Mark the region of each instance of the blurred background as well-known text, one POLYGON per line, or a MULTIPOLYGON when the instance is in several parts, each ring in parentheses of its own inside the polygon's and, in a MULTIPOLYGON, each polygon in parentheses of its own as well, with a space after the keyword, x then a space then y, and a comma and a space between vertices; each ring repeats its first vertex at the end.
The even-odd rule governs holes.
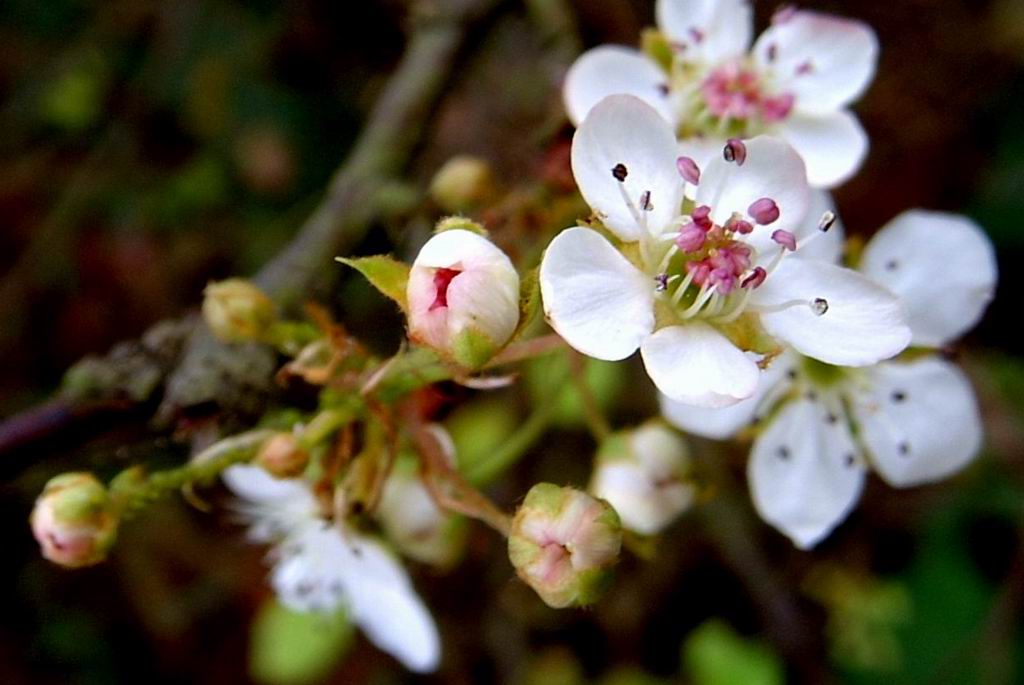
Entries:
MULTIPOLYGON (((848 232, 866 237, 904 208, 921 207, 963 212, 981 222, 997 246, 1001 270, 999 292, 983 323, 950 354, 969 370, 988 427, 986 451, 966 472, 936 486, 898 492, 873 479, 853 516, 813 553, 801 553, 752 515, 743 479, 744 445, 726 452, 694 440, 697 457, 712 454, 730 466, 711 502, 677 522, 646 561, 626 554, 610 596, 590 611, 549 611, 512 573, 500 538, 472 525, 462 563, 450 572, 412 566, 418 587, 438 619, 445 643, 445 665, 423 681, 462 683, 689 683, 719 685, 793 682, 1024 683, 1024 337, 1021 332, 1024 193, 1024 3, 1019 0, 836 0, 801 4, 865 20, 880 36, 883 52, 874 85, 856 108, 873 142, 868 163, 835 197, 848 232)), ((10 416, 48 400, 72 364, 194 311, 208 280, 253 273, 285 245, 319 201, 403 52, 409 24, 407 3, 243 0, 6 0, 0 4, 0 416, 10 416)), ((221 505, 207 513, 173 497, 127 525, 108 564, 70 573, 41 560, 26 524, 32 501, 47 479, 61 471, 88 469, 108 477, 129 464, 172 465, 188 454, 181 427, 149 422, 159 398, 147 390, 82 416, 44 415, 42 439, 0 450, 0 528, 6 545, 0 566, 0 681, 5 683, 128 682, 396 683, 416 680, 344 625, 287 614, 269 600, 261 549, 248 546, 221 505)), ((559 80, 578 50, 608 41, 634 45, 654 14, 649 0, 497 1, 473 23, 389 211, 381 214, 355 252, 409 251, 441 214, 425 191, 435 171, 453 154, 476 154, 492 164, 505 198, 483 214, 498 241, 525 260, 542 244, 555 208, 507 199, 566 192, 569 128, 560 112, 559 80)), ((593 446, 568 397, 551 437, 490 490, 508 508, 538 479, 585 485, 593 446)), ((494 449, 522 419, 533 383, 496 402, 456 389, 448 423, 467 458, 494 449)), ((402 325, 393 308, 357 278, 345 278, 325 301, 346 324, 384 352, 398 345, 402 325)), ((590 368, 598 394, 616 425, 626 426, 655 412, 642 372, 631 363, 590 368)), ((763 28, 777 5, 758 1, 758 27, 763 28)), ((571 197, 558 212, 582 213, 571 197)), ((216 487, 202 497, 223 503, 216 487)))

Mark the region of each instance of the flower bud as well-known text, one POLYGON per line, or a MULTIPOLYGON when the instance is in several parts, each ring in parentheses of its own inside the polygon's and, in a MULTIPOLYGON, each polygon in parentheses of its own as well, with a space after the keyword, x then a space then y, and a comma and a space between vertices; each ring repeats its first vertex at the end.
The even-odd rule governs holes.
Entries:
POLYGON ((70 568, 89 566, 104 560, 116 537, 118 517, 112 510, 111 500, 106 489, 91 473, 65 473, 50 480, 37 500, 30 518, 30 523, 34 536, 40 544, 43 556, 54 563, 70 568))
POLYGON ((596 601, 610 579, 611 567, 617 562, 622 540, 622 531, 618 515, 608 503, 573 488, 541 483, 531 489, 513 519, 509 539, 509 557, 520 578, 534 589, 545 603, 554 608, 586 605, 596 601))
POLYGON ((440 509, 418 476, 416 458, 406 458, 398 461, 385 484, 379 504, 375 514, 389 540, 405 555, 414 560, 442 568, 447 568, 454 564, 462 552, 466 529, 465 519, 446 513, 440 509))
POLYGON ((653 535, 662 530, 693 503, 696 489, 691 480, 691 464, 686 443, 677 433, 658 422, 649 422, 635 429, 614 434, 602 444, 596 459, 595 469, 589 490, 596 496, 607 500, 616 510, 624 528, 643 535, 653 535))
POLYGON ((217 337, 224 342, 243 342, 260 339, 276 320, 276 311, 273 303, 265 294, 247 280, 235 278, 211 283, 205 288, 202 309, 203 316, 207 324, 217 337))
POLYGON ((449 212, 461 212, 484 203, 494 191, 494 180, 490 165, 485 160, 467 155, 460 155, 449 159, 434 176, 431 182, 430 195, 440 207, 449 212))
POLYGON ((291 432, 281 432, 268 439, 261 447, 256 457, 255 462, 275 478, 293 478, 302 474, 309 461, 309 453, 300 443, 299 439, 291 432))
POLYGON ((434 235, 422 248, 411 268, 407 288, 409 337, 414 341, 434 348, 444 356, 469 369, 479 368, 504 346, 513 334, 519 319, 519 277, 509 258, 486 238, 464 229, 450 229, 434 235))

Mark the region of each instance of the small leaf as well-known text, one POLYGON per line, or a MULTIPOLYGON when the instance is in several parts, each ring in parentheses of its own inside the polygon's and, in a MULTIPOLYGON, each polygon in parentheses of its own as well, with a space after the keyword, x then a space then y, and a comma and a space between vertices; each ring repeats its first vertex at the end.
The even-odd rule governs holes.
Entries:
POLYGON ((536 317, 541 308, 541 298, 538 273, 538 268, 533 268, 520 280, 520 291, 519 306, 520 312, 519 321, 511 339, 516 341, 522 333, 527 330, 536 317))
POLYGON ((782 663, 776 654, 763 645, 739 636, 724 621, 710 620, 701 625, 688 636, 683 647, 684 663, 691 682, 695 685, 781 685, 784 681, 782 663))
POLYGON ((249 670, 254 681, 268 685, 299 685, 322 681, 333 669, 352 644, 354 629, 342 612, 332 615, 294 612, 272 599, 264 603, 257 615, 251 629, 249 660, 249 670))
POLYGON ((398 261, 386 255, 373 256, 356 258, 349 258, 337 257, 336 260, 358 270, 375 287, 383 294, 397 303, 403 311, 407 311, 407 303, 406 292, 410 268, 407 264, 398 261))

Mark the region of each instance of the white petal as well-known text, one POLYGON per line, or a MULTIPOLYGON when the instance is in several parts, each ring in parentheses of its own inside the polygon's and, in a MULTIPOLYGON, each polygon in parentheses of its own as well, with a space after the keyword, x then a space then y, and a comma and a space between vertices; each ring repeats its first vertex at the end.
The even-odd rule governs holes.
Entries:
POLYGON ((654 283, 626 260, 611 244, 595 231, 584 228, 570 228, 559 234, 547 247, 541 264, 539 277, 545 315, 552 326, 572 347, 589 356, 606 360, 624 359, 636 351, 643 339, 649 335, 654 325, 653 299, 654 283))
POLYGON ((897 487, 907 487, 942 479, 960 470, 977 455, 982 443, 982 426, 978 407, 969 381, 957 367, 935 356, 907 363, 886 363, 870 369, 869 392, 854 404, 854 411, 860 427, 861 436, 871 455, 876 471, 890 484, 897 487))
POLYGON ((859 170, 868 152, 869 143, 867 135, 854 115, 845 109, 821 114, 795 112, 782 123, 779 132, 800 154, 806 162, 808 181, 813 187, 832 188, 846 181, 859 170))
POLYGON ((269 543, 274 542, 311 522, 319 519, 319 506, 307 482, 300 479, 275 479, 261 467, 244 464, 236 464, 222 471, 221 477, 225 484, 240 500, 234 507, 250 525, 249 539, 255 542, 269 543))
POLYGON ((510 262, 506 268, 477 268, 464 271, 451 280, 447 293, 448 315, 448 335, 454 337, 467 330, 474 330, 485 333, 496 346, 504 345, 513 334, 519 319, 519 277, 510 262))
POLYGON ((867 245, 862 258, 860 269, 904 299, 915 344, 938 347, 957 338, 977 323, 994 293, 997 276, 997 264, 993 247, 983 230, 968 218, 958 215, 912 209, 899 215, 877 233, 867 245))
POLYGON ((857 457, 849 432, 841 422, 827 423, 828 411, 818 403, 801 399, 786 405, 754 443, 748 470, 754 504, 761 517, 791 538, 798 547, 805 549, 812 547, 829 534, 851 511, 859 498, 864 482, 864 469, 857 457))
POLYGON ((672 399, 700 407, 726 407, 751 396, 757 388, 759 370, 756 364, 724 336, 712 327, 699 321, 682 325, 662 328, 646 339, 641 346, 641 353, 648 373, 659 390, 672 399))
POLYGON ((675 116, 662 87, 666 84, 667 75, 657 64, 637 50, 621 46, 605 45, 587 51, 576 60, 567 72, 563 88, 563 98, 567 113, 574 125, 579 125, 595 105, 608 95, 623 94, 634 95, 651 105, 668 121, 673 121, 675 116))
POLYGON ((909 344, 911 336, 901 301, 887 290, 855 271, 824 262, 795 258, 786 258, 754 293, 751 301, 755 308, 793 304, 779 311, 762 313, 760 319, 766 331, 803 354, 827 363, 842 366, 865 366, 896 355, 909 344), (827 311, 819 317, 809 304, 818 297, 827 301, 827 311))
POLYGON ((595 496, 606 500, 617 512, 625 528, 643 535, 652 535, 661 531, 692 504, 696 493, 693 484, 682 482, 668 482, 655 485, 652 481, 651 474, 642 465, 628 462, 616 462, 597 466, 590 489, 595 496))
POLYGON ((473 269, 505 269, 512 268, 511 262, 505 253, 485 237, 466 229, 452 229, 435 234, 423 245, 413 263, 412 267, 473 269))
MULTIPOLYGON (((819 228, 820 221, 825 212, 837 212, 836 207, 829 192, 821 189, 813 189, 810 195, 810 204, 804 220, 792 231, 798 242, 798 251, 786 258, 796 257, 839 264, 843 249, 845 232, 841 222, 838 218, 826 233, 822 233, 819 228)), ((756 229, 751 234, 744 236, 743 240, 754 247, 758 254, 758 263, 764 267, 777 256, 780 246, 771 239, 771 230, 762 230, 756 229)))
POLYGON ((637 220, 637 216, 653 232, 659 232, 678 214, 682 200, 683 182, 676 168, 676 139, 671 126, 655 109, 640 99, 630 95, 613 95, 596 104, 574 134, 571 155, 572 169, 581 194, 593 210, 599 214, 606 226, 624 241, 636 241, 644 235, 644 230, 637 220), (627 175, 624 181, 617 180, 611 171, 620 163, 626 167, 627 175), (639 210, 641 194, 650 192, 651 211, 639 210))
POLYGON ((755 393, 750 397, 730 406, 719 408, 709 408, 697 407, 673 400, 661 393, 659 398, 662 415, 673 425, 687 432, 709 438, 722 440, 732 437, 753 421, 757 413, 766 411, 772 403, 772 397, 777 399, 780 393, 790 386, 786 373, 793 368, 795 355, 787 353, 772 362, 769 367, 761 372, 755 393))
POLYGON ((775 201, 780 211, 780 217, 769 226, 757 227, 755 231, 771 232, 777 229, 791 230, 800 225, 807 213, 810 197, 804 162, 794 149, 780 137, 758 136, 745 142, 747 150, 746 160, 742 166, 727 161, 720 155, 714 157, 702 171, 701 181, 697 191, 697 205, 710 205, 715 223, 724 224, 735 211, 745 216, 751 204, 762 198, 769 198, 775 201))
POLYGON ((378 543, 368 538, 349 533, 352 554, 346 573, 353 619, 375 645, 394 656, 410 670, 422 673, 434 671, 438 667, 441 656, 440 636, 432 617, 413 587, 404 569, 394 557, 378 543))
POLYGON ((761 68, 771 73, 780 92, 792 92, 796 97, 796 108, 804 112, 825 112, 834 111, 850 103, 862 94, 874 77, 879 49, 877 37, 872 29, 862 22, 810 11, 797 11, 787 20, 774 24, 759 37, 754 47, 755 58, 761 68))
POLYGON ((753 26, 752 8, 747 0, 658 0, 656 4, 656 18, 660 29, 674 42, 683 46, 681 57, 689 61, 699 61, 711 66, 727 59, 745 54, 752 40, 753 26))

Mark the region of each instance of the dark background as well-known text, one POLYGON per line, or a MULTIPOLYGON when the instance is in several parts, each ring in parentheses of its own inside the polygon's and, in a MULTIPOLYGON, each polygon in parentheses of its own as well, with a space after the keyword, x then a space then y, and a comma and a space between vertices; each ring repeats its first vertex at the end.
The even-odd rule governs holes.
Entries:
MULTIPOLYGON (((951 353, 969 369, 983 407, 989 439, 985 452, 968 471, 938 486, 897 492, 873 480, 853 517, 813 554, 800 553, 752 516, 742 481, 743 447, 725 455, 737 484, 703 513, 688 515, 668 533, 650 563, 628 556, 609 597, 591 611, 550 612, 514 578, 498 538, 474 526, 464 564, 447 574, 417 567, 417 583, 440 621, 447 659, 435 682, 573 683, 617 676, 624 682, 754 683, 750 678, 708 680, 692 654, 696 627, 715 649, 740 649, 705 623, 718 618, 769 662, 779 659, 794 682, 1011 683, 1024 679, 1024 540, 1021 536, 1024 452, 1024 345, 1021 334, 1024 191, 1024 4, 1016 0, 862 0, 803 4, 868 21, 880 35, 882 54, 876 81, 856 109, 872 140, 870 158, 858 176, 835 194, 848 232, 867 236, 904 208, 921 207, 965 212, 983 224, 998 248, 1001 273, 998 295, 981 326, 951 353), (838 566, 842 580, 826 602, 820 579, 838 566)), ((209 279, 251 274, 285 244, 322 194, 403 49, 407 8, 400 2, 65 0, 7 0, 0 5, 0 415, 10 415, 49 397, 71 363, 139 335, 155 322, 194 310, 209 279)), ((40 559, 26 523, 33 499, 48 478, 65 470, 89 469, 107 477, 130 463, 172 464, 187 450, 169 431, 152 431, 141 413, 2 454, 0 682, 248 682, 252 619, 267 596, 260 550, 244 545, 237 525, 171 498, 125 526, 110 563, 80 572, 66 572, 40 559)), ((558 123, 559 81, 575 42, 636 44, 640 29, 653 23, 651 2, 577 0, 568 3, 578 33, 552 32, 521 3, 503 2, 475 28, 407 179, 415 197, 448 156, 469 152, 490 160, 507 189, 530 186, 540 173, 561 172, 571 129, 558 123)), ((509 507, 537 479, 586 483, 591 442, 571 426, 556 432, 492 493, 509 507)), ((386 347, 397 343, 401 321, 359 282, 345 281, 331 305, 356 333, 373 328, 373 342, 386 347)), ((399 682, 409 676, 359 638, 326 679, 336 683, 399 682)), ((359 251, 402 250, 437 212, 426 200, 376 227, 359 251)), ((612 398, 617 426, 651 412, 646 390, 612 398)), ((765 26, 775 4, 757 2, 759 29, 765 26)), ((522 236, 497 232, 496 239, 516 249, 522 236)), ((631 366, 627 383, 645 383, 631 366)))

